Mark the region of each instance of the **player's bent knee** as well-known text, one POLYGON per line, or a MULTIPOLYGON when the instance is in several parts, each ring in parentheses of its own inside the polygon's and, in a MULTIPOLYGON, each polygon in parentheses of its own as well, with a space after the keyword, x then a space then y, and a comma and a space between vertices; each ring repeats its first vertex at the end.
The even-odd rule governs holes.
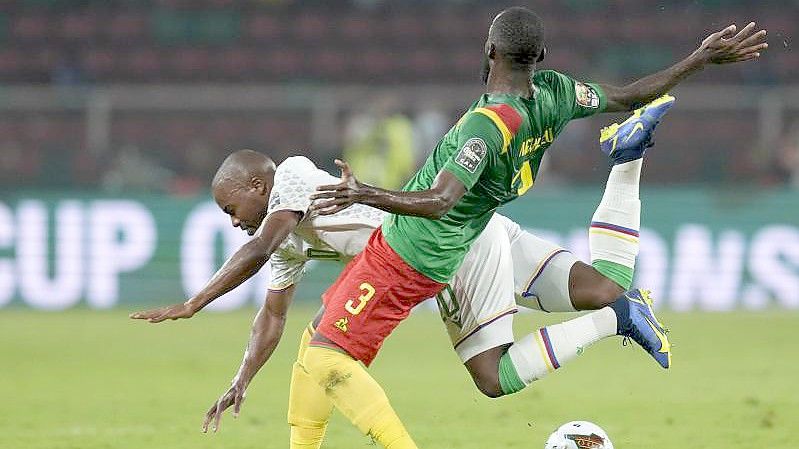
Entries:
POLYGON ((620 296, 625 291, 622 287, 612 280, 598 272, 594 267, 581 262, 573 265, 570 275, 570 294, 573 305, 578 310, 595 310, 607 306, 620 296))
POLYGON ((494 379, 485 379, 478 377, 473 377, 473 380, 476 386, 481 393, 490 398, 497 398, 503 396, 504 394, 501 389, 498 378, 494 379))
POLYGON ((506 349, 503 347, 498 347, 483 352, 472 358, 465 363, 465 367, 470 374, 478 390, 486 396, 492 398, 501 397, 503 394, 499 377, 499 359, 506 349))

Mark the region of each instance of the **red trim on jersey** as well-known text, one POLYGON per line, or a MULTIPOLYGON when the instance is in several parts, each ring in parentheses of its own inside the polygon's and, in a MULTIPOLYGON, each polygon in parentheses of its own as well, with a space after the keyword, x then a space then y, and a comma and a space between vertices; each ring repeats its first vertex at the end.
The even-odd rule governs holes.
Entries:
POLYGON ((485 109, 488 109, 496 113, 502 120, 508 128, 512 135, 515 135, 522 123, 522 117, 517 111, 510 106, 505 104, 484 106, 485 109))

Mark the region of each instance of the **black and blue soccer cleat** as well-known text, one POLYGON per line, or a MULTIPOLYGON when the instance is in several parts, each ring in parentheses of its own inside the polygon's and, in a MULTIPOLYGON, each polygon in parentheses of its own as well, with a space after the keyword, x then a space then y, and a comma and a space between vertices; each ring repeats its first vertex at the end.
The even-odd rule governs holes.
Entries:
POLYGON ((671 364, 671 345, 667 336, 667 330, 656 318, 652 307, 653 303, 647 290, 635 289, 627 292, 609 306, 615 311, 617 318, 617 334, 632 339, 651 355, 662 367, 668 369, 671 364))
POLYGON ((600 149, 613 160, 614 164, 619 164, 642 158, 646 149, 653 145, 652 139, 653 131, 663 116, 674 104, 675 98, 669 95, 665 95, 634 111, 633 115, 620 124, 616 123, 602 129, 600 136, 600 149))

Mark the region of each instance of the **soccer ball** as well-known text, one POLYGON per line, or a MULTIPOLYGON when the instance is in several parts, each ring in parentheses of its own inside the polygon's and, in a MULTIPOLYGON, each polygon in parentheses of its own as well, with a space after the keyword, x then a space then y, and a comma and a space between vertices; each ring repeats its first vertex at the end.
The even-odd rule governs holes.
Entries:
POLYGON ((550 435, 545 445, 544 449, 615 449, 606 432, 596 424, 586 421, 572 421, 561 426, 550 435))

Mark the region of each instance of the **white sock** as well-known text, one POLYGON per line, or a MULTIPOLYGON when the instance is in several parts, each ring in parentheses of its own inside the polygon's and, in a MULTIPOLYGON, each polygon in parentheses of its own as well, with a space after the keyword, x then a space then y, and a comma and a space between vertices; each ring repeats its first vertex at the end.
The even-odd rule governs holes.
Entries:
POLYGON ((589 236, 589 244, 592 264, 598 271, 624 288, 630 289, 636 258, 639 248, 640 213, 639 184, 643 158, 612 166, 603 197, 593 216, 589 236))
POLYGON ((605 307, 599 310, 559 324, 548 326, 528 335, 511 345, 508 352, 519 379, 527 385, 553 371, 582 353, 585 348, 606 337, 616 335, 617 323, 615 312, 609 307, 605 307))

